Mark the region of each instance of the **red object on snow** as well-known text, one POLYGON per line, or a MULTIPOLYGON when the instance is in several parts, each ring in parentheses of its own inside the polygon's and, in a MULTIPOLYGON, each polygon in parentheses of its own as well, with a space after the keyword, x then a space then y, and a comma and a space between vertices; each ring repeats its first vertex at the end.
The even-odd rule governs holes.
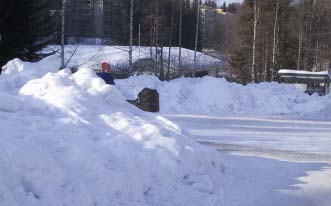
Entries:
POLYGON ((109 63, 104 62, 101 64, 101 68, 102 72, 110 72, 111 67, 109 63))

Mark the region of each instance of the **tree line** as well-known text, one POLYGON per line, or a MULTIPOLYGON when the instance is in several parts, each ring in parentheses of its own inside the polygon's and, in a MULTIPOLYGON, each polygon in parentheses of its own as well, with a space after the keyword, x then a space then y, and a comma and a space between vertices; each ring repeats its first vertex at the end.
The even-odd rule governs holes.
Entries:
MULTIPOLYGON (((229 74, 231 79, 244 83, 275 80, 278 69, 319 70, 324 70, 329 68, 331 54, 330 50, 331 44, 331 0, 244 0, 242 4, 221 5, 222 9, 227 12, 222 17, 211 22, 208 28, 199 27, 198 50, 204 52, 212 49, 220 53, 224 60, 229 62, 229 74)), ((195 49, 195 40, 197 13, 197 6, 202 5, 211 8, 219 8, 214 1, 186 0, 134 0, 134 18, 133 37, 134 45, 149 46, 158 48, 180 46, 191 49, 195 49)), ((36 60, 36 52, 49 43, 47 37, 57 31, 54 22, 48 14, 50 9, 50 0, 37 1, 33 0, 1 0, 0 13, 0 65, 4 65, 8 60, 18 57, 24 60, 36 60)), ((111 35, 119 44, 128 45, 129 41, 129 24, 130 0, 111 0, 114 4, 111 18, 112 24, 111 35)))
POLYGON ((233 33, 230 64, 236 74, 239 81, 245 83, 253 81, 270 81, 275 80, 278 69, 316 70, 316 71, 329 69, 330 64, 331 28, 331 1, 327 0, 300 0, 296 1, 288 0, 245 0, 239 10, 238 14, 233 22, 233 33))
POLYGON ((14 58, 20 58, 24 60, 31 60, 35 59, 36 52, 48 44, 47 37, 53 32, 54 32, 51 20, 48 15, 45 15, 48 11, 50 0, 45 0, 41 2, 33 0, 1 0, 0 3, 0 73, 1 71, 1 66, 5 64, 8 61, 14 58))

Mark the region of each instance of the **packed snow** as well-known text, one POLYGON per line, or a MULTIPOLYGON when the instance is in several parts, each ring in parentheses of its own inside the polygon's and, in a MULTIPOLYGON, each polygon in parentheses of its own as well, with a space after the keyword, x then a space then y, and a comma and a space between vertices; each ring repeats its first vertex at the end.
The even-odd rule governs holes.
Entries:
POLYGON ((270 83, 250 84, 245 86, 235 83, 230 83, 223 79, 211 77, 197 78, 182 78, 173 80, 169 82, 166 81, 162 82, 155 76, 135 76, 128 79, 120 80, 116 80, 116 87, 118 87, 127 99, 135 99, 140 91, 146 87, 159 90, 160 96, 160 107, 161 113, 176 114, 187 114, 224 115, 241 115, 266 116, 273 115, 292 116, 310 118, 315 118, 315 117, 327 119, 331 119, 331 95, 323 97, 316 95, 309 96, 293 85, 288 84, 270 83))
POLYGON ((37 63, 29 63, 15 59, 6 65, 5 74, 0 76, 0 205, 11 206, 42 206, 77 205, 81 206, 136 205, 188 205, 218 205, 227 184, 231 182, 231 176, 227 177, 221 156, 216 150, 201 145, 186 136, 178 126, 161 116, 142 112, 126 102, 120 91, 115 86, 106 85, 91 69, 83 68, 73 75, 67 69, 57 72, 59 60, 57 56, 51 56, 37 63))

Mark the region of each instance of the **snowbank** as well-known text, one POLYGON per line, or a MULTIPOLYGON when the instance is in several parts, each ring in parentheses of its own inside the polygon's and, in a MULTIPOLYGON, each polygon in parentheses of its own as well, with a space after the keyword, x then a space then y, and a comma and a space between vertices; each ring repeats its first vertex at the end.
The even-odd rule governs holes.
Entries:
POLYGON ((222 170, 221 159, 218 153, 191 140, 182 133, 180 128, 161 116, 142 112, 126 102, 120 91, 115 87, 107 85, 91 70, 83 68, 73 75, 66 70, 51 73, 58 65, 59 60, 52 57, 35 64, 27 63, 16 60, 8 63, 5 74, 0 77, 0 205, 13 206, 48 206, 71 205, 88 206, 129 205, 133 206, 158 205, 217 205, 221 200, 222 186, 226 182, 222 170))
POLYGON ((145 87, 159 90, 160 96, 160 107, 161 113, 190 114, 227 115, 257 115, 261 116, 270 115, 278 115, 315 116, 323 116, 329 119, 329 115, 322 111, 331 106, 331 96, 321 97, 316 95, 310 96, 305 94, 292 85, 273 83, 268 83, 252 84, 245 86, 234 83, 228 83, 225 79, 221 79, 210 77, 198 78, 194 79, 190 78, 184 78, 173 80, 169 82, 161 82, 156 77, 148 76, 136 76, 128 79, 120 80, 116 80, 116 85, 128 99, 134 99, 141 90, 145 87))

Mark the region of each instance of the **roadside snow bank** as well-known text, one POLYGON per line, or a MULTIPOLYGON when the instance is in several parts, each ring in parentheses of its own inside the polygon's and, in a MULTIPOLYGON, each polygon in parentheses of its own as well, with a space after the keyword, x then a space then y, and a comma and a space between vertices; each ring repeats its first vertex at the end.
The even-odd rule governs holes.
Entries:
POLYGON ((315 95, 311 96, 307 95, 300 91, 292 85, 273 83, 268 83, 252 84, 245 86, 238 84, 228 82, 224 79, 220 79, 211 77, 197 78, 182 78, 166 82, 159 81, 156 77, 150 76, 136 76, 128 79, 120 80, 116 80, 116 85, 128 99, 135 99, 137 95, 143 88, 147 87, 158 90, 160 94, 160 104, 161 113, 192 114, 225 115, 308 115, 308 116, 322 111, 331 105, 331 96, 321 97, 315 95))
POLYGON ((225 180, 219 154, 215 151, 199 144, 183 135, 180 128, 161 116, 142 112, 126 102, 117 88, 107 85, 89 69, 81 69, 73 75, 65 70, 55 73, 46 73, 53 65, 40 63, 32 64, 15 60, 12 65, 0 79, 0 205, 13 206, 48 206, 71 205, 88 206, 129 205, 133 206, 158 205, 162 206, 185 205, 216 205, 220 202, 223 186, 229 180, 225 180), (40 66, 40 70, 35 70, 40 66))

